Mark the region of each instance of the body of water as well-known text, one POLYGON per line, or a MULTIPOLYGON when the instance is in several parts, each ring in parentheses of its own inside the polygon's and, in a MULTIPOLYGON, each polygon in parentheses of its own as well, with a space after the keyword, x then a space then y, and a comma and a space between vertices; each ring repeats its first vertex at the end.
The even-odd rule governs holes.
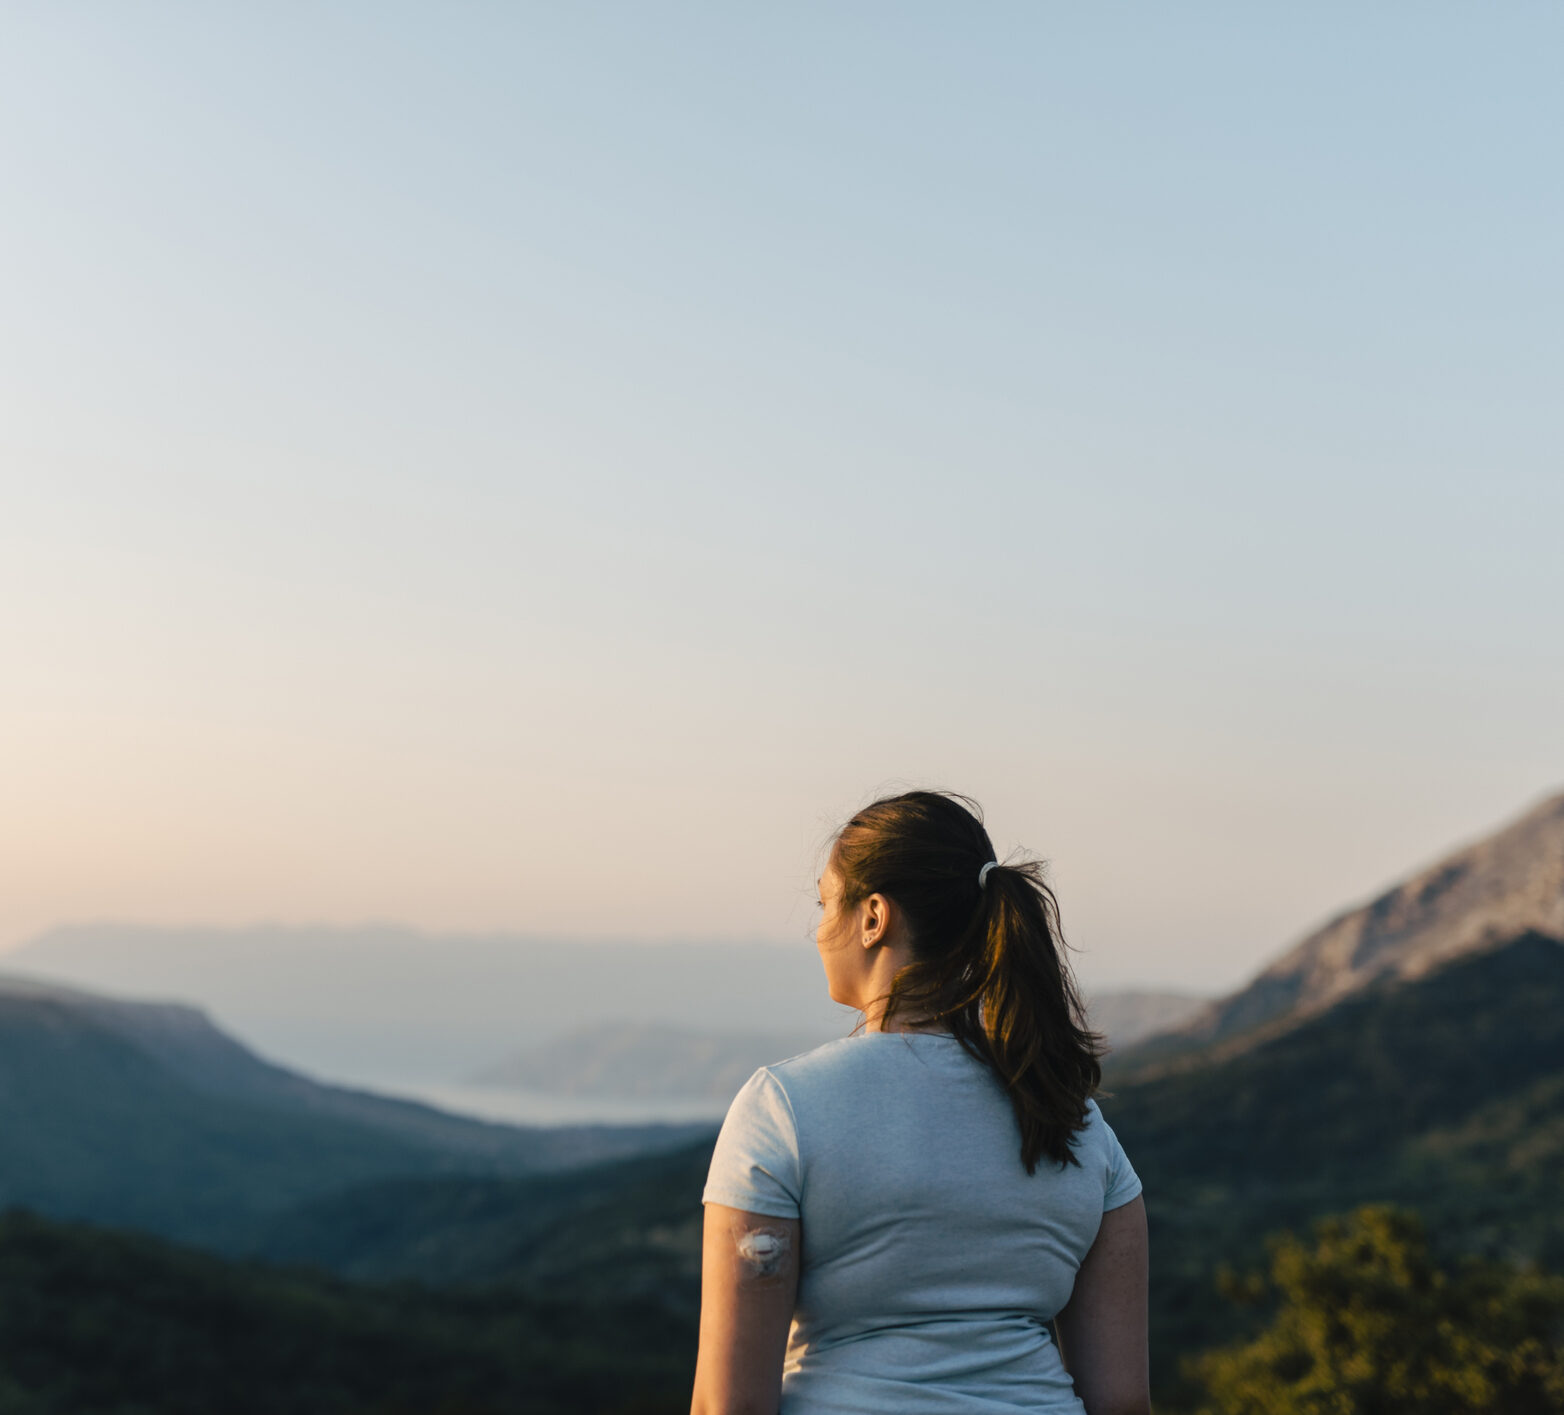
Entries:
POLYGON ((612 1098, 573 1096, 516 1089, 453 1084, 411 1083, 383 1088, 387 1092, 428 1104, 449 1112, 485 1120, 532 1126, 710 1121, 715 1125, 722 1120, 728 1103, 704 1098, 612 1098))

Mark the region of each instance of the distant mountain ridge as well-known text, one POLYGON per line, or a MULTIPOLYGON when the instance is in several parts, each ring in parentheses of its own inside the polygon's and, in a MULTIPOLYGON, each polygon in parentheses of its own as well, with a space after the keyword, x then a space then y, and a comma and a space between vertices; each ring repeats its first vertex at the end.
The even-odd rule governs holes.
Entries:
POLYGON ((1549 797, 1500 830, 1454 852, 1363 905, 1343 913, 1303 939, 1241 989, 1202 1008, 1190 1020, 1147 1043, 1136 1056, 1143 1061, 1179 1053, 1313 1015, 1382 980, 1418 978, 1462 956, 1494 947, 1528 931, 1564 937, 1564 792, 1549 797))
MULTIPOLYGON (((576 1034, 598 1028, 606 1038, 626 1017, 700 1037, 732 1036, 751 1024, 780 1038, 780 1050, 754 1063, 776 1060, 848 1032, 858 1019, 853 1011, 829 1000, 815 947, 749 944, 605 943, 498 936, 437 936, 389 926, 335 929, 267 925, 232 929, 93 924, 56 928, 1 956, 0 969, 131 1000, 178 999, 216 1016, 225 1031, 292 1067, 374 1088, 431 1090, 503 1066, 543 1044, 580 1045, 576 1034), (755 998, 767 999, 762 1015, 755 1015, 755 998)), ((1106 991, 1088 999, 1093 1020, 1118 1048, 1179 1020, 1197 1001, 1165 991, 1106 991)), ((612 1095, 601 1086, 516 1079, 508 1083, 551 1094, 612 1095)), ((629 1094, 658 1098, 690 1094, 667 1083, 638 1079, 629 1094)), ((642 1060, 655 1070, 676 1064, 644 1048, 642 1060)), ((692 1094, 707 1097, 726 1085, 701 1082, 692 1094)), ((541 1059, 522 1068, 528 1072, 551 1069, 541 1059)))
POLYGON ((756 997, 765 997, 767 1030, 841 1036, 853 1025, 850 1010, 829 1001, 814 944, 636 943, 496 935, 439 935, 388 925, 343 928, 273 925, 233 928, 96 923, 57 927, 0 956, 0 969, 138 1000, 178 999, 205 1009, 245 1043, 310 1073, 376 1087, 455 1082, 516 1049, 629 1015, 699 1031, 734 1029, 752 1017, 756 997))

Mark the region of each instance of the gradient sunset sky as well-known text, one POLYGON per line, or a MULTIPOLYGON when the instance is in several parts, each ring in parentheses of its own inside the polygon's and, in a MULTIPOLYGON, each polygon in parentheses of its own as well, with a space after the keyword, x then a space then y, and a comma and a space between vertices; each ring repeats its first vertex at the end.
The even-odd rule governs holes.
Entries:
POLYGON ((8 4, 1 53, 0 348, 0 950, 61 921, 401 923, 582 937, 806 940, 820 843, 834 824, 881 789, 948 784, 982 801, 998 845, 1048 856, 1087 984, 1231 985, 1321 918, 1564 785, 1564 183, 1564 9, 1554 6, 324 4, 8 4))

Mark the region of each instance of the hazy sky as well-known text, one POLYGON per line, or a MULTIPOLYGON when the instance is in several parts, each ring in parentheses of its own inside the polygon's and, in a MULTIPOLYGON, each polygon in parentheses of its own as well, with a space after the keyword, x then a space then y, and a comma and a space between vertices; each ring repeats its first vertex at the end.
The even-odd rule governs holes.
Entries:
POLYGON ((105 4, 0 7, 0 646, 0 948, 62 920, 398 922, 585 936, 807 939, 817 847, 830 826, 882 787, 947 783, 983 800, 998 843, 1049 857, 1087 983, 1231 984, 1332 910, 1564 785, 1564 475, 1561 471, 1564 11, 1555 5, 937 5, 105 4))

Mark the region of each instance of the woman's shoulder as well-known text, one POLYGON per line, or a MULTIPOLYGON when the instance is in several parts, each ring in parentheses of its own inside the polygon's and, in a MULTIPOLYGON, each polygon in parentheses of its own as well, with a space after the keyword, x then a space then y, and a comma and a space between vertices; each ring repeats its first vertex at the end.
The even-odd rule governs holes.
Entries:
POLYGON ((855 1038, 850 1037, 828 1042, 781 1060, 765 1064, 753 1072, 738 1093, 734 1105, 739 1108, 756 1106, 768 1098, 781 1098, 789 1105, 793 1096, 842 1073, 851 1063, 850 1045, 855 1038))
POLYGON ((864 1048, 857 1044, 863 1040, 862 1036, 854 1035, 827 1042, 761 1068, 763 1072, 785 1085, 789 1083, 807 1084, 819 1078, 831 1076, 852 1068, 864 1056, 864 1048))
POLYGON ((760 1069, 792 1096, 880 1078, 888 1079, 912 1067, 955 1067, 962 1072, 968 1068, 967 1055, 958 1040, 948 1034, 920 1033, 876 1033, 860 1032, 827 1043, 760 1069))
POLYGON ((1077 1144, 1083 1141, 1099 1144, 1107 1142, 1112 1136, 1112 1130, 1096 1098, 1088 1097, 1085 1102, 1083 1122, 1076 1132, 1077 1144))
POLYGON ((1078 1158, 1085 1162, 1088 1154, 1092 1157, 1090 1162, 1101 1168, 1105 1178, 1105 1208, 1111 1208, 1128 1201, 1141 1191, 1141 1184, 1119 1139, 1095 1100, 1087 1099, 1085 1121, 1072 1140, 1072 1146, 1078 1158))

